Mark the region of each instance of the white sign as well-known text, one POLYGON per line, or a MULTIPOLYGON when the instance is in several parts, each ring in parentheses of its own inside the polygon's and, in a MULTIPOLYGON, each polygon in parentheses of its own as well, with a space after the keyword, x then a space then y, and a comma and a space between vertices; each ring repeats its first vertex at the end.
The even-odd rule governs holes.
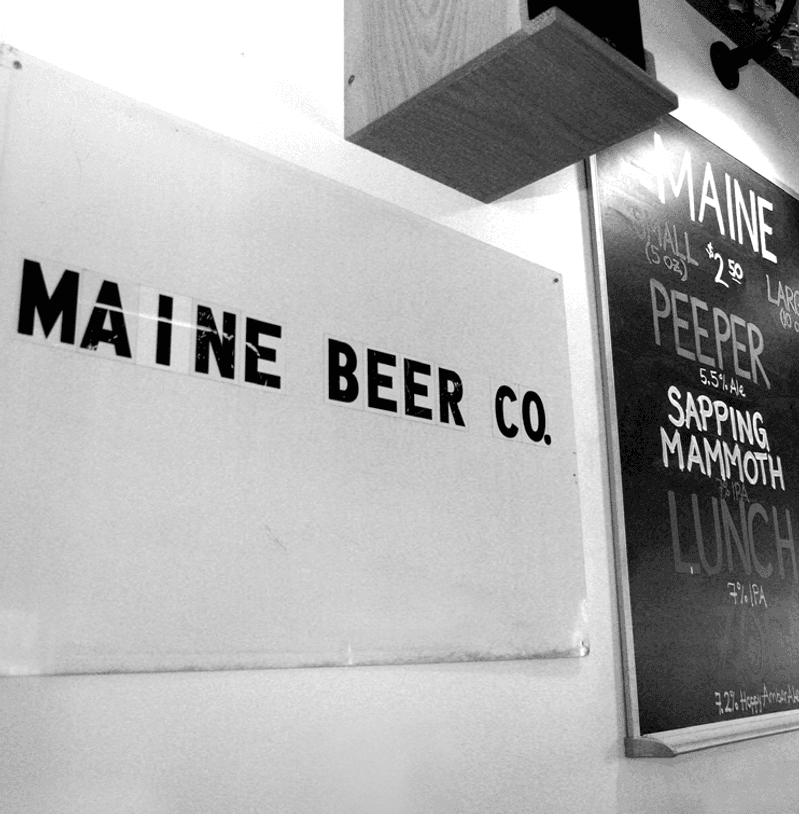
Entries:
POLYGON ((171 118, 28 58, 11 76, 3 130, 5 150, 0 188, 0 344, 3 545, 0 549, 0 673, 9 674, 334 665, 583 655, 588 652, 582 550, 562 287, 557 275, 381 202, 171 118))

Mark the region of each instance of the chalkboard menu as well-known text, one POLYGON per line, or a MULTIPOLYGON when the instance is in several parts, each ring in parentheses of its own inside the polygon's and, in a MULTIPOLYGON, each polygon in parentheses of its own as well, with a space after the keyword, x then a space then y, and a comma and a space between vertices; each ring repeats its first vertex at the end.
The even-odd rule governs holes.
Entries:
POLYGON ((664 756, 799 727, 799 344, 799 201, 669 116, 655 128, 601 154, 595 162, 594 198, 598 225, 599 283, 602 292, 609 410, 614 466, 614 494, 625 644, 628 714, 627 754, 631 756, 664 756))

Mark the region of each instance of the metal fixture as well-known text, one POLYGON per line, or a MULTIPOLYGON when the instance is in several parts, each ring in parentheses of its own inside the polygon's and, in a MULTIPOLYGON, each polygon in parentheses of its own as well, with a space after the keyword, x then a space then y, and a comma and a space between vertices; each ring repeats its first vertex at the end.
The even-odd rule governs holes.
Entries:
POLYGON ((784 56, 789 57, 794 65, 799 64, 799 24, 791 19, 798 0, 783 0, 780 8, 768 18, 769 10, 763 0, 749 0, 745 2, 738 0, 729 0, 730 7, 757 21, 765 20, 763 27, 765 32, 761 39, 746 47, 740 46, 731 50, 723 41, 717 41, 712 44, 710 50, 711 63, 719 80, 726 89, 733 90, 739 86, 739 70, 751 60, 763 58, 772 46, 776 46, 779 52, 784 56))

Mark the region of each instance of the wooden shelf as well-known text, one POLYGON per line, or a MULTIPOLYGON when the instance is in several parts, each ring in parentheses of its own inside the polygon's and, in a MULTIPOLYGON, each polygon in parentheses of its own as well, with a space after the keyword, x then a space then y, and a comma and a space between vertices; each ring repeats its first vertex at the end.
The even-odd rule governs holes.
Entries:
MULTIPOLYGON (((678 106, 677 96, 558 8, 552 8, 532 20, 522 21, 518 30, 388 110, 380 111, 402 96, 402 87, 414 84, 399 70, 388 92, 372 77, 371 97, 377 101, 370 107, 364 103, 364 78, 348 63, 347 134, 348 140, 486 203, 497 199, 641 131, 678 106)), ((385 50, 386 38, 378 38, 385 50)), ((360 65, 368 63, 360 53, 360 65)))

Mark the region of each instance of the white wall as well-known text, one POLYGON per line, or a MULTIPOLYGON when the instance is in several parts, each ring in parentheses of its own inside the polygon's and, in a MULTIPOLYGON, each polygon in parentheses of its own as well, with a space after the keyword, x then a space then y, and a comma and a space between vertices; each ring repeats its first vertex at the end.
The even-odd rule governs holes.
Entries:
MULTIPOLYGON (((78 2, 66 5, 20 4, 4 10, 0 39, 50 62, 391 201, 563 273, 566 282, 592 650, 585 659, 431 666, 2 680, 0 693, 0 811, 15 813, 216 812, 459 814, 482 812, 793 812, 799 810, 799 781, 793 768, 799 733, 722 747, 669 761, 630 761, 623 757, 624 722, 616 596, 598 377, 585 190, 581 170, 571 168, 487 207, 342 142, 342 1, 268 5, 258 14, 245 2, 227 2, 218 17, 199 17, 197 4, 142 3, 116 11, 104 3, 78 2)), ((799 190, 798 103, 757 67, 746 69, 740 91, 727 93, 710 73, 706 52, 715 32, 682 0, 641 0, 647 46, 656 56, 659 78, 681 97, 680 118, 772 179, 799 190)))

